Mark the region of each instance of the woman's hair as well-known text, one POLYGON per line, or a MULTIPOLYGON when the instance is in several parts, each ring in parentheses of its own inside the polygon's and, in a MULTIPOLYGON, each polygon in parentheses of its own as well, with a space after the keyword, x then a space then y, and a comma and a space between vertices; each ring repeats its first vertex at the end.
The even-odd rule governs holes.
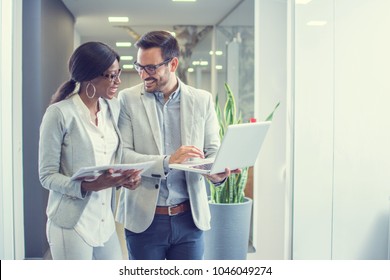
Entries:
POLYGON ((136 47, 143 49, 148 49, 156 47, 160 48, 162 53, 162 57, 164 60, 170 58, 175 57, 179 57, 179 46, 178 42, 174 36, 170 32, 166 31, 152 31, 143 35, 135 44, 136 47))
POLYGON ((89 81, 101 75, 113 64, 115 60, 120 61, 119 55, 112 48, 105 44, 100 42, 87 42, 76 48, 70 58, 68 67, 71 78, 60 86, 52 97, 51 104, 58 102, 64 99, 76 90, 76 84, 86 81, 89 81))

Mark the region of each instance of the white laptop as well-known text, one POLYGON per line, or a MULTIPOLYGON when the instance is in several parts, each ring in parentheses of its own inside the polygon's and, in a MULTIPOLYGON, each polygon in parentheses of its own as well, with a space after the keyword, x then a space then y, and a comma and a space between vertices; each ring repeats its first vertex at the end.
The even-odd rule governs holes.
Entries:
POLYGON ((225 168, 229 168, 231 170, 253 166, 255 163, 271 123, 270 121, 265 122, 260 122, 229 125, 215 158, 201 159, 196 159, 180 164, 171 164, 168 166, 172 169, 176 169, 204 174, 214 174, 224 172, 225 168))

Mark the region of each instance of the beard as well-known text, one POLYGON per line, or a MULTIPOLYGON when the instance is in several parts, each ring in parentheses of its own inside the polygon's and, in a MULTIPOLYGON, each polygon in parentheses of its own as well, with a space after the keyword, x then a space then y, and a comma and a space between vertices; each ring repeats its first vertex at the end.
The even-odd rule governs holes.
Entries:
POLYGON ((170 77, 164 76, 159 76, 159 78, 149 77, 144 80, 144 85, 145 91, 149 93, 158 92, 163 92, 163 90, 166 86, 168 84, 169 78, 170 77))

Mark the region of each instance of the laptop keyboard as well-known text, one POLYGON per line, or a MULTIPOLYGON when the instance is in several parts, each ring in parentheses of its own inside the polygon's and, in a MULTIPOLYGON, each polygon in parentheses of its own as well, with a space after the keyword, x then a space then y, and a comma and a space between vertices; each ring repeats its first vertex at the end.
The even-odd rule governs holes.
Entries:
POLYGON ((207 164, 203 164, 192 166, 191 168, 199 169, 204 170, 210 170, 212 167, 213 163, 205 163, 207 164))

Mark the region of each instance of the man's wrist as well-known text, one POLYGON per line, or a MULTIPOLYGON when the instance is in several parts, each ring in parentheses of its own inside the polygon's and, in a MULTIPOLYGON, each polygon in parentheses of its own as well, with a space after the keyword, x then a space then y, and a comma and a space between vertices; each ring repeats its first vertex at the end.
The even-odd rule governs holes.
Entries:
POLYGON ((225 177, 222 181, 216 182, 214 182, 210 181, 212 182, 214 186, 219 186, 223 184, 223 182, 224 184, 227 179, 227 177, 226 179, 225 177))
POLYGON ((169 164, 170 156, 168 155, 166 155, 163 160, 163 165, 164 173, 167 174, 168 174, 170 170, 169 168, 169 164))

